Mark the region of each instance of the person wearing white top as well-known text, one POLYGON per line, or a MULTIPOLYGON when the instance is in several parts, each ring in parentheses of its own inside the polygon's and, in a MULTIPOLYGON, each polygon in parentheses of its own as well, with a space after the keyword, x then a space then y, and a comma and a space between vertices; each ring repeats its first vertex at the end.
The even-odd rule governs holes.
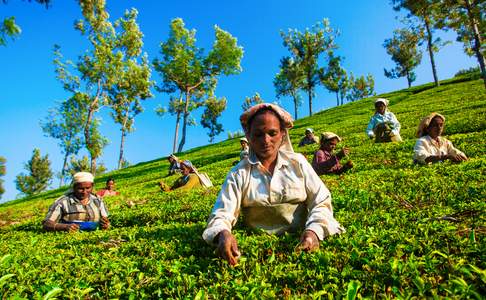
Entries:
POLYGON ((370 139, 375 138, 375 142, 397 142, 402 140, 400 134, 400 124, 394 114, 388 110, 388 100, 383 98, 378 98, 375 102, 375 113, 370 120, 367 127, 366 133, 370 139))
POLYGON ((231 231, 241 211, 245 223, 248 227, 260 229, 270 234, 279 234, 289 231, 303 231, 300 240, 299 249, 309 251, 317 249, 320 241, 327 236, 344 232, 344 228, 334 219, 330 193, 306 159, 300 154, 294 153, 287 130, 293 126, 290 114, 274 104, 263 103, 252 107, 241 116, 240 120, 250 144, 250 155, 231 170, 223 184, 208 221, 207 227, 203 233, 204 240, 210 244, 216 244, 220 255, 232 265, 236 265, 240 253, 237 246, 237 242, 231 231))
POLYGON ((450 160, 454 162, 459 162, 467 160, 467 156, 462 152, 454 147, 450 141, 443 137, 441 135, 443 131, 445 122, 445 117, 439 114, 434 112, 422 120, 418 127, 417 134, 418 139, 414 147, 414 161, 419 163, 426 164, 433 163, 441 161, 450 160))

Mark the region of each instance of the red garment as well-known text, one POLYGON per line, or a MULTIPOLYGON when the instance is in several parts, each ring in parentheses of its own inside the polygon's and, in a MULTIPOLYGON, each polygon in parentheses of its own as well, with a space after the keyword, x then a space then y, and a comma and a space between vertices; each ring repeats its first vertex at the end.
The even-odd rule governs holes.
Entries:
POLYGON ((320 175, 332 173, 339 174, 342 172, 343 166, 341 165, 337 156, 327 151, 321 149, 314 153, 314 157, 312 162, 312 166, 318 175, 320 175))
POLYGON ((115 191, 111 191, 106 189, 101 189, 103 190, 99 190, 96 194, 101 197, 108 196, 114 196, 119 195, 119 192, 115 191))

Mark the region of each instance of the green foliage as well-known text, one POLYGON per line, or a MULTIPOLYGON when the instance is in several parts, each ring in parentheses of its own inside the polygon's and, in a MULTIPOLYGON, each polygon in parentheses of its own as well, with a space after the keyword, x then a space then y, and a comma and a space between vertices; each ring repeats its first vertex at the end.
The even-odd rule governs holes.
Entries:
POLYGON ((362 76, 354 78, 353 74, 351 73, 348 84, 348 91, 345 97, 350 101, 354 101, 365 98, 371 96, 375 94, 374 89, 374 78, 370 73, 366 77, 362 75, 362 76))
POLYGON ((300 88, 306 91, 308 95, 309 105, 309 112, 312 116, 312 99, 314 95, 315 88, 319 83, 319 72, 320 74, 319 59, 322 54, 338 47, 335 44, 335 39, 338 33, 330 27, 330 23, 328 19, 324 19, 322 22, 318 22, 310 29, 307 28, 303 33, 295 29, 289 29, 287 33, 282 31, 280 34, 283 40, 283 44, 290 52, 294 61, 300 70, 304 75, 304 79, 300 88))
POLYGON ((20 27, 15 23, 15 17, 11 17, 5 18, 0 25, 0 46, 6 46, 8 37, 9 38, 14 39, 18 36, 20 35, 21 31, 20 27))
POLYGON ((34 149, 32 157, 25 165, 25 169, 29 172, 26 176, 24 173, 17 175, 15 181, 17 189, 26 196, 30 196, 36 194, 45 190, 48 186, 53 176, 53 174, 50 168, 50 162, 47 154, 42 157, 39 149, 34 149))
MULTIPOLYGON (((240 62, 243 55, 243 48, 237 45, 237 40, 229 33, 215 26, 215 41, 212 48, 206 56, 202 48, 196 46, 195 30, 187 30, 181 17, 171 21, 169 38, 161 44, 161 50, 162 58, 153 60, 154 69, 162 75, 162 85, 158 87, 159 91, 170 94, 177 93, 181 94, 178 98, 172 97, 169 105, 172 109, 172 113, 177 115, 176 122, 176 132, 174 140, 177 141, 179 121, 181 113, 183 117, 183 124, 182 135, 177 152, 181 152, 185 143, 187 126, 190 121, 190 112, 203 105, 205 99, 213 96, 219 76, 237 74, 241 72, 240 62), (184 97, 183 106, 181 104, 182 97, 184 97)), ((166 109, 158 109, 159 114, 164 113, 166 109)))
POLYGON ((214 140, 214 137, 220 134, 223 130, 223 125, 218 122, 218 118, 226 108, 227 103, 226 98, 217 99, 216 97, 209 97, 205 102, 205 109, 201 117, 201 124, 204 128, 208 128, 209 132, 208 134, 210 138, 209 141, 211 144, 214 140))
POLYGON ((348 91, 350 82, 349 81, 346 70, 342 68, 341 63, 342 57, 334 55, 335 54, 330 50, 328 64, 327 68, 320 73, 320 78, 321 82, 330 92, 334 92, 336 94, 337 106, 344 104, 344 97, 348 91), (341 96, 341 103, 339 97, 339 96, 341 96))
MULTIPOLYGON (((53 297, 96 299, 100 298, 141 299, 145 298, 288 299, 406 299, 418 298, 481 299, 486 293, 486 276, 485 181, 486 150, 483 142, 486 138, 486 98, 481 80, 467 80, 462 77, 441 82, 441 87, 434 87, 433 83, 380 95, 390 100, 390 108, 401 122, 403 143, 373 144, 363 132, 373 112, 374 97, 319 112, 312 117, 299 119, 289 136, 296 146, 305 127, 313 127, 317 132, 332 131, 344 138, 338 147, 348 147, 355 167, 343 176, 325 175, 320 177, 332 193, 334 216, 347 229, 346 233, 323 240, 319 251, 312 253, 295 252, 299 234, 275 236, 249 230, 239 222, 234 230, 242 256, 238 266, 232 268, 217 257, 212 246, 206 245, 201 236, 211 209, 226 175, 239 155, 239 141, 235 139, 186 151, 177 155, 182 159, 190 159, 200 171, 208 173, 216 187, 186 192, 161 193, 157 184, 166 173, 168 162, 163 158, 134 165, 96 178, 95 189, 103 188, 108 177, 114 177, 121 196, 105 197, 112 223, 111 230, 71 234, 42 232, 41 222, 50 204, 66 190, 62 188, 0 205, 0 238, 0 293, 2 298, 40 299, 52 291, 60 292, 53 297), (446 115, 445 136, 459 149, 466 153, 470 160, 460 164, 446 163, 424 166, 412 164, 416 128, 421 118, 433 110, 446 115)), ((298 149, 310 160, 318 145, 309 145, 298 149)), ((177 179, 176 175, 162 179, 169 185, 177 179)))
POLYGON ((275 77, 273 82, 276 92, 277 99, 283 96, 291 96, 293 100, 294 104, 294 119, 296 120, 298 117, 298 107, 303 103, 299 94, 299 89, 303 86, 305 77, 303 70, 291 57, 285 57, 280 60, 280 70, 275 77))
POLYGON ((253 96, 249 97, 245 97, 245 99, 241 107, 242 107, 243 112, 244 112, 253 106, 262 103, 264 103, 264 100, 261 98, 259 93, 257 91, 253 96))
MULTIPOLYGON (((70 175, 69 177, 72 177, 75 173, 80 172, 91 172, 91 167, 89 158, 87 156, 83 156, 83 157, 79 159, 74 156, 74 155, 70 157, 70 159, 69 164, 67 168, 66 173, 70 175)), ((107 170, 103 163, 97 163, 95 173, 99 175, 105 174, 107 170)))
POLYGON ((396 29, 393 38, 385 40, 383 46, 396 64, 396 67, 390 70, 384 70, 386 77, 393 79, 403 77, 407 77, 408 87, 411 87, 412 82, 417 78, 413 70, 420 64, 422 57, 422 52, 418 49, 418 45, 420 38, 419 34, 407 29, 396 29))
POLYGON ((474 74, 478 73, 479 75, 480 71, 479 66, 475 67, 471 67, 467 69, 462 69, 455 73, 454 76, 455 77, 466 75, 474 74))
POLYGON ((1 197, 5 191, 4 187, 3 186, 4 181, 1 177, 5 176, 6 172, 6 160, 4 157, 0 156, 0 198, 1 200, 1 197))

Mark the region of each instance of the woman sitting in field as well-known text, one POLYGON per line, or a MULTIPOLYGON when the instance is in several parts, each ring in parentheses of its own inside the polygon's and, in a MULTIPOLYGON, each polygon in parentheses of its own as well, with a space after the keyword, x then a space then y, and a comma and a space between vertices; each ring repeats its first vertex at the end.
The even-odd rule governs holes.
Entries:
POLYGON ((113 178, 109 178, 106 182, 106 185, 104 189, 99 190, 96 194, 101 197, 108 196, 114 196, 119 195, 119 191, 115 191, 115 182, 113 178))
POLYGON ((79 172, 73 175, 73 182, 72 189, 66 194, 57 199, 50 207, 46 216, 43 222, 44 229, 50 231, 68 231, 73 232, 83 228, 86 224, 90 224, 88 229, 96 229, 98 222, 102 229, 108 229, 110 225, 108 217, 108 212, 102 199, 92 193, 94 178, 92 174, 87 172, 79 172))
POLYGON ((179 190, 179 191, 186 190, 190 190, 198 187, 202 187, 200 180, 197 174, 195 168, 189 160, 185 160, 180 162, 180 166, 182 175, 179 179, 177 179, 171 187, 161 181, 159 184, 161 190, 166 192, 170 191, 179 190))
POLYGON ((176 173, 180 173, 181 171, 179 160, 174 154, 172 154, 168 156, 168 160, 170 164, 169 167, 169 171, 168 176, 173 175, 176 173))
POLYGON ((328 174, 332 173, 336 174, 340 174, 352 168, 353 164, 351 160, 348 160, 344 166, 339 163, 341 159, 349 154, 349 149, 345 147, 340 151, 336 154, 332 154, 337 144, 342 140, 339 136, 331 132, 325 132, 321 134, 320 148, 315 154, 312 162, 312 166, 318 175, 328 174))
POLYGON ((298 147, 300 147, 312 144, 319 143, 319 139, 315 136, 312 128, 307 128, 305 132, 305 135, 301 140, 298 145, 298 147))
POLYGON ((239 213, 242 212, 244 222, 250 227, 260 229, 272 234, 279 234, 289 231, 303 231, 300 240, 299 249, 308 251, 318 249, 320 241, 327 236, 340 233, 344 231, 340 224, 334 219, 329 191, 303 156, 294 152, 288 134, 288 129, 293 126, 291 116, 277 105, 264 103, 253 106, 241 115, 240 120, 250 144, 249 158, 243 161, 231 170, 227 176, 211 213, 203 238, 208 244, 216 244, 220 255, 232 265, 236 264, 240 254, 235 237, 230 233, 238 218, 239 213))
POLYGON ((467 160, 467 158, 465 154, 459 150, 453 147, 452 143, 441 135, 443 131, 445 122, 445 117, 439 114, 434 112, 422 120, 419 125, 417 132, 418 139, 414 147, 414 161, 420 163, 425 164, 448 160, 455 162, 459 162, 467 160))
POLYGON ((375 113, 371 118, 366 130, 367 135, 370 139, 375 138, 375 142, 379 143, 384 142, 394 142, 401 141, 400 130, 400 124, 394 114, 388 110, 388 99, 378 98, 375 102, 375 113))

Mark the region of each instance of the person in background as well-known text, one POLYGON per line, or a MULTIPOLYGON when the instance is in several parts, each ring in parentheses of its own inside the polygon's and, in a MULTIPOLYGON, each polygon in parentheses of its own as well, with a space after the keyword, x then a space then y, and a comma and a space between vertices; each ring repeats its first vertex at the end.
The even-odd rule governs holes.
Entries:
POLYGON ((244 137, 240 139, 241 150, 240 155, 240 161, 248 157, 249 155, 249 144, 247 139, 245 138, 247 137, 244 137))
POLYGON ((460 162, 468 159, 464 153, 454 147, 450 141, 440 135, 443 133, 445 122, 445 118, 444 116, 434 112, 432 113, 421 121, 418 127, 417 134, 418 139, 414 147, 414 162, 425 164, 433 163, 448 160, 455 162, 460 162))
POLYGON ((108 196, 114 196, 119 195, 119 192, 115 190, 115 182, 113 178, 109 178, 106 182, 106 185, 104 189, 99 190, 96 194, 101 197, 108 196))
POLYGON ((298 147, 300 147, 311 144, 318 143, 319 143, 319 139, 314 135, 313 130, 312 128, 307 128, 305 132, 305 136, 303 137, 299 143, 298 147))
POLYGON ((203 187, 198 176, 196 173, 196 170, 192 163, 188 160, 183 160, 185 161, 180 162, 180 165, 182 176, 176 180, 172 186, 169 186, 163 182, 159 182, 159 185, 162 191, 166 192, 171 191, 177 190, 181 191, 186 190, 190 190, 194 188, 203 187))
POLYGON ((333 173, 338 174, 345 172, 353 167, 353 164, 351 160, 349 160, 343 165, 339 164, 341 159, 349 154, 349 149, 345 147, 336 154, 333 154, 334 148, 335 150, 337 144, 341 141, 340 137, 334 133, 330 132, 325 132, 321 134, 320 149, 314 153, 314 157, 312 162, 312 166, 318 175, 329 174, 333 173))
POLYGON ((87 172, 79 172, 73 175, 73 180, 72 189, 58 199, 51 205, 43 222, 43 228, 48 231, 67 231, 71 232, 79 230, 80 225, 72 222, 81 222, 85 221, 92 222, 98 222, 102 229, 107 229, 111 226, 108 217, 108 211, 102 199, 92 193, 94 178, 92 174, 87 172))
POLYGON ((173 175, 177 173, 180 173, 181 171, 179 160, 174 154, 172 154, 168 156, 168 160, 170 164, 169 167, 169 171, 168 176, 173 175))
POLYGON ((330 192, 303 156, 294 152, 287 132, 293 125, 290 114, 275 104, 262 103, 252 107, 241 115, 240 120, 250 145, 249 157, 233 168, 225 179, 202 236, 205 241, 216 246, 221 257, 233 265, 237 264, 240 254, 236 239, 230 231, 237 221, 240 211, 243 215, 243 220, 248 227, 259 229, 271 234, 281 234, 285 232, 300 231, 301 233, 298 249, 308 251, 317 249, 321 240, 328 236, 344 232, 344 228, 334 219, 330 192))
POLYGON ((402 140, 400 134, 400 124, 394 114, 388 110, 389 103, 387 99, 379 98, 375 102, 375 113, 370 120, 366 130, 367 135, 370 139, 374 138, 376 143, 389 142, 397 142, 402 140))

